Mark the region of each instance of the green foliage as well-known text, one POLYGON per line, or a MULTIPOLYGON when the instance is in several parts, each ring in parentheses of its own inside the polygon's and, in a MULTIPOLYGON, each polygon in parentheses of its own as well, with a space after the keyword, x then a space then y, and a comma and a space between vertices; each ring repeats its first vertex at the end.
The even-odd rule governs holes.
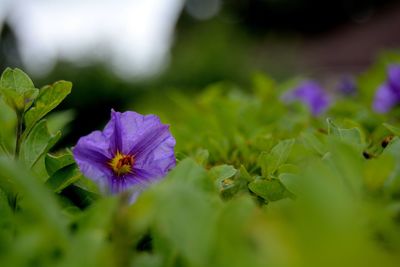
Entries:
POLYGON ((21 147, 20 156, 20 160, 22 161, 30 168, 42 157, 50 150, 52 146, 54 146, 61 136, 61 132, 59 130, 55 135, 51 135, 48 130, 46 120, 42 120, 35 125, 30 133, 27 138, 23 140, 21 147))
POLYGON ((13 69, 7 68, 1 76, 0 81, 0 91, 6 103, 18 112, 22 112, 28 108, 29 108, 33 101, 36 97, 38 93, 38 89, 35 88, 33 83, 29 77, 25 73, 19 69, 13 69))
POLYGON ((34 103, 34 106, 26 112, 24 117, 26 126, 26 131, 25 129, 26 134, 29 134, 34 125, 43 117, 49 112, 59 105, 66 96, 71 93, 72 83, 64 81, 60 81, 50 85, 46 86, 41 89, 39 94, 37 98, 34 103))
MULTIPOLYGON (((255 75, 253 86, 245 91, 226 83, 212 84, 196 95, 170 91, 143 99, 136 110, 159 114, 163 121, 168 121, 177 140, 177 166, 160 182, 151 186, 140 195, 134 204, 129 203, 129 195, 108 196, 100 195, 96 187, 78 171, 70 149, 51 150, 60 137, 60 128, 72 117, 70 112, 49 114, 70 92, 72 84, 62 81, 44 87, 28 101, 20 101, 25 97, 24 92, 35 89, 28 76, 19 70, 8 69, 3 73, 0 87, 3 99, 0 103, 0 121, 4 127, 0 132, 0 266, 230 266, 397 266, 400 259, 400 144, 397 111, 379 116, 372 112, 365 91, 354 98, 338 100, 321 118, 314 118, 305 107, 297 103, 286 105, 280 101, 280 96, 294 80, 281 84, 262 74, 255 75)), ((367 84, 360 78, 360 89, 367 84)))

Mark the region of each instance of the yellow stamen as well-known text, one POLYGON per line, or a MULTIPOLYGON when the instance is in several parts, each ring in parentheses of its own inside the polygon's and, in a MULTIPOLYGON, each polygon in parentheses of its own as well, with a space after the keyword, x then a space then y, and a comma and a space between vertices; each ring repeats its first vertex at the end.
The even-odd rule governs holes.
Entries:
POLYGON ((117 176, 120 176, 127 173, 131 172, 133 164, 134 164, 134 157, 130 155, 126 155, 122 154, 118 151, 112 160, 110 160, 109 165, 117 176))

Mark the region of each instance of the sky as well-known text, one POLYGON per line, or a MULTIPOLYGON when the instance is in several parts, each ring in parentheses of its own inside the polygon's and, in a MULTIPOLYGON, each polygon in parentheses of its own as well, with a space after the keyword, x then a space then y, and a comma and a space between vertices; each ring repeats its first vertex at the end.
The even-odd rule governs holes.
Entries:
POLYGON ((6 19, 15 31, 17 37, 19 49, 25 66, 31 74, 44 75, 51 70, 58 58, 80 64, 86 64, 99 61, 104 62, 118 75, 122 78, 146 77, 157 73, 164 68, 168 61, 170 48, 173 41, 174 27, 184 4, 184 0, 43 0, 0 0, 0 23, 6 19))

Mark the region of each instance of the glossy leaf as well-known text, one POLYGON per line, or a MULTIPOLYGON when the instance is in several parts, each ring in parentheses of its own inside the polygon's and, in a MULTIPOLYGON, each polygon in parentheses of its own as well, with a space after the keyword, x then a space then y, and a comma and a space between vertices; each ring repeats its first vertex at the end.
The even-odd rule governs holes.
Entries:
POLYGON ((280 166, 286 162, 289 156, 295 141, 294 139, 288 139, 286 140, 280 141, 277 145, 273 147, 270 153, 263 152, 260 156, 259 159, 259 164, 261 168, 263 177, 267 177, 273 174, 277 171, 280 166))
POLYGON ((360 129, 356 128, 356 127, 348 129, 341 128, 336 125, 332 120, 328 118, 327 120, 328 126, 328 132, 329 134, 337 137, 347 142, 359 145, 363 144, 362 133, 361 135, 360 129))
POLYGON ((65 167, 58 170, 50 176, 46 183, 53 191, 58 193, 62 191, 63 189, 77 181, 82 177, 82 175, 76 165, 69 165, 65 167))
POLYGON ((40 157, 44 155, 54 146, 61 136, 61 132, 57 132, 55 135, 51 135, 48 130, 46 120, 42 120, 33 128, 31 132, 26 139, 22 142, 20 155, 20 159, 30 168, 38 161, 40 157))
POLYGON ((58 81, 52 85, 44 86, 40 91, 38 96, 35 101, 33 106, 26 112, 25 117, 25 125, 26 123, 25 136, 26 136, 37 122, 49 112, 59 105, 70 92, 72 87, 72 83, 65 81, 58 81))
POLYGON ((47 154, 45 158, 45 163, 46 169, 49 175, 53 175, 56 171, 62 168, 72 164, 75 162, 72 154, 69 150, 64 153, 55 155, 51 154, 47 154))
POLYGON ((19 69, 13 69, 7 68, 3 73, 0 79, 0 92, 3 96, 6 103, 18 112, 22 112, 28 108, 29 108, 33 101, 36 97, 38 93, 38 89, 35 88, 33 83, 26 73, 25 73, 19 69))

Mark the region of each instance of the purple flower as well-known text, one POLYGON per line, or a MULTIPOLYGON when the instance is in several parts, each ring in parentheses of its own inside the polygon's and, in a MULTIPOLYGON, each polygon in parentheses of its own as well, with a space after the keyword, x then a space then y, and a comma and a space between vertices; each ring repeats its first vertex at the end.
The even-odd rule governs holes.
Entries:
POLYGON ((390 65, 388 68, 388 83, 393 91, 400 95, 400 65, 390 65))
POLYGON ((392 90, 388 84, 382 84, 378 89, 376 93, 373 105, 373 109, 378 113, 386 113, 390 111, 393 107, 399 103, 399 96, 392 90))
POLYGON ((330 98, 326 91, 317 83, 313 81, 305 81, 299 85, 299 86, 288 92, 283 96, 283 100, 287 102, 292 102, 298 100, 307 105, 314 116, 317 116, 325 112, 330 104, 330 98))
POLYGON ((171 134, 169 130, 169 125, 162 124, 157 116, 153 115, 142 115, 135 112, 129 111, 122 113, 112 110, 111 115, 111 119, 105 127, 103 131, 95 131, 88 135, 80 138, 77 144, 73 149, 73 155, 82 173, 87 177, 91 179, 98 184, 103 192, 114 194, 126 191, 133 193, 133 198, 141 191, 152 182, 156 181, 165 176, 169 170, 175 166, 176 162, 174 154, 175 139, 171 134))
POLYGON ((390 65, 387 70, 387 80, 384 84, 380 86, 376 92, 373 104, 373 109, 378 113, 385 113, 389 112, 392 108, 400 103, 400 65, 390 65))
POLYGON ((342 76, 340 80, 337 88, 339 93, 345 96, 352 96, 356 95, 357 91, 356 83, 353 77, 349 75, 344 75, 346 76, 342 76))

